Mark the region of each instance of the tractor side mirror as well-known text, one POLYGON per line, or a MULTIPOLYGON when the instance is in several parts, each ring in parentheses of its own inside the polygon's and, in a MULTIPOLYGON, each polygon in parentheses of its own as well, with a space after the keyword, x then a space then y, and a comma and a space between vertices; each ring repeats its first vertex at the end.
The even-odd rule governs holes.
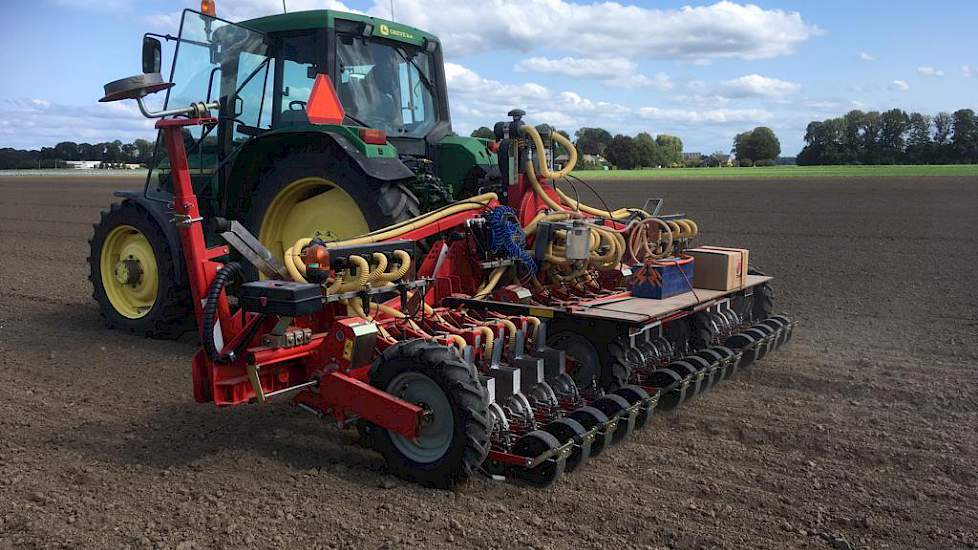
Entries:
POLYGON ((128 99, 141 99, 147 95, 171 88, 173 84, 164 81, 159 73, 146 73, 114 81, 109 83, 104 86, 105 95, 98 101, 103 102, 109 102, 128 99))
POLYGON ((144 74, 160 73, 162 60, 161 49, 161 43, 158 39, 144 35, 143 41, 142 54, 142 70, 144 74))

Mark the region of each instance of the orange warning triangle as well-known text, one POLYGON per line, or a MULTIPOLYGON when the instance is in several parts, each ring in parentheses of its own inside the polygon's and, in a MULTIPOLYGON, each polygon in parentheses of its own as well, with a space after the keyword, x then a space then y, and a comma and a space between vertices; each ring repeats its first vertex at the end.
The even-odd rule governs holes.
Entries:
POLYGON ((306 109, 307 118, 313 124, 342 124, 345 112, 329 77, 324 74, 318 74, 313 86, 306 109))

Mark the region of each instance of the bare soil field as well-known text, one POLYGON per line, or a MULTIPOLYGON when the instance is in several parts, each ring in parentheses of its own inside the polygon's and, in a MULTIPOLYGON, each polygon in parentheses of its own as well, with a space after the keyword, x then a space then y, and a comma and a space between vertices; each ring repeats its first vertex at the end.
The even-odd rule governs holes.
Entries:
POLYGON ((153 341, 104 329, 91 299, 86 259, 91 226, 117 189, 141 187, 138 178, 0 178, 0 547, 129 548, 788 548, 977 548, 978 536, 978 178, 964 177, 706 181, 691 179, 595 183, 612 207, 642 204, 647 196, 667 198, 666 209, 689 212, 703 229, 701 243, 745 246, 759 269, 776 276, 777 308, 799 321, 793 342, 742 376, 669 415, 662 414, 640 432, 546 491, 479 479, 451 492, 424 489, 388 476, 379 456, 356 445, 356 433, 339 431, 286 404, 221 410, 192 402, 190 371, 194 340, 153 341))

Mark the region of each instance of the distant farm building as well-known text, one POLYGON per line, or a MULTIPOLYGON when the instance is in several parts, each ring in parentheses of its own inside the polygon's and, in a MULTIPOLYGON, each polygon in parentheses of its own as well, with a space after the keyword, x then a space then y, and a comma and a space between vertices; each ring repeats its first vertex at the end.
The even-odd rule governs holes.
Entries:
POLYGON ((66 167, 72 169, 91 169, 98 168, 102 161, 96 160, 87 160, 83 161, 65 161, 66 167))

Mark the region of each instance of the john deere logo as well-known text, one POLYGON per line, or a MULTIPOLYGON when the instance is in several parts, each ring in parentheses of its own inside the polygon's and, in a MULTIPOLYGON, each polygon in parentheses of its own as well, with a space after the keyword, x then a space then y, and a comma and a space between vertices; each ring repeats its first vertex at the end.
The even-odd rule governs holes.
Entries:
POLYGON ((391 28, 386 24, 380 24, 378 28, 379 33, 384 36, 391 36, 410 40, 415 38, 413 35, 407 32, 395 28, 391 28))

